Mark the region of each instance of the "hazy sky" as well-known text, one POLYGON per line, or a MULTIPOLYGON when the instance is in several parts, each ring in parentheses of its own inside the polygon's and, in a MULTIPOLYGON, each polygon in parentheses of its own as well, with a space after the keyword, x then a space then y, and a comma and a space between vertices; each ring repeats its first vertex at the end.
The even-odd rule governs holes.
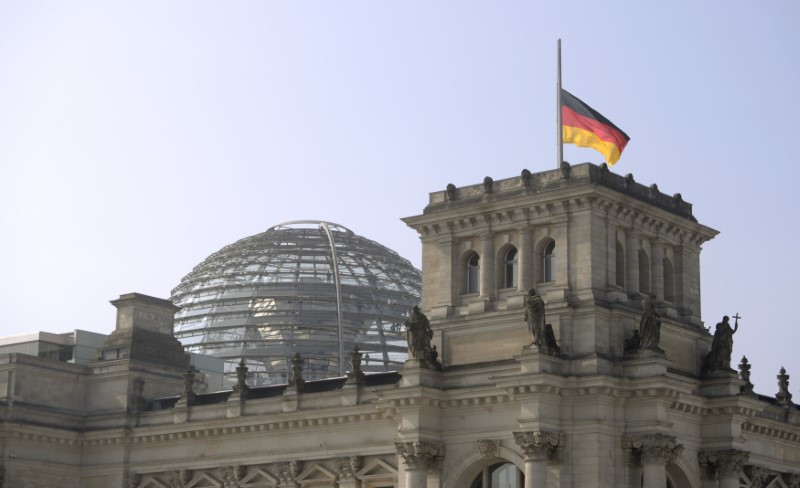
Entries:
MULTIPOLYGON (((499 179, 555 168, 555 82, 556 40, 562 37, 563 85, 625 130, 632 139, 614 170, 692 202, 698 221, 722 232, 702 250, 703 317, 708 327, 737 312, 744 318, 735 337, 734 364, 747 354, 758 393, 773 395, 781 365, 794 377, 791 389, 800 401, 800 336, 797 245, 800 117, 800 4, 796 1, 545 2, 499 1, 68 1, 0 1, 0 336, 38 330, 62 332, 78 328, 109 333, 114 327, 115 310, 107 301, 134 291, 166 298, 192 267, 223 246, 290 219, 332 220, 395 250, 421 267, 418 235, 398 219, 422 212, 430 192, 481 182, 486 175, 499 179)), ((566 145, 565 160, 603 162, 600 153, 566 145)))

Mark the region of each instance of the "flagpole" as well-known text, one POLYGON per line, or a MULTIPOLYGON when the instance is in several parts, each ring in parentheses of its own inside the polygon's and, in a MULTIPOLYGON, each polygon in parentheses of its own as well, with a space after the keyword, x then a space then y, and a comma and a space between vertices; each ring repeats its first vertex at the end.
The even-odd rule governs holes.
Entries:
POLYGON ((563 158, 563 137, 562 114, 562 107, 561 94, 562 90, 561 85, 561 39, 559 38, 557 42, 557 169, 560 168, 563 158))

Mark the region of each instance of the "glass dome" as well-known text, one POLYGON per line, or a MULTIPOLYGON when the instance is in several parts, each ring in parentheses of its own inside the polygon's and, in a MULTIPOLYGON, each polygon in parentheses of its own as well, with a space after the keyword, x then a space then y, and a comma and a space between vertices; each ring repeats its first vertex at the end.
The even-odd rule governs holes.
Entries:
POLYGON ((367 372, 396 370, 407 359, 407 344, 403 325, 413 306, 420 303, 421 273, 397 253, 338 224, 316 221, 294 221, 277 225, 262 233, 242 239, 215 252, 192 270, 172 292, 172 302, 181 309, 175 315, 175 334, 188 351, 224 358, 226 377, 235 382, 235 368, 243 358, 249 369, 251 386, 288 382, 292 358, 298 352, 304 360, 303 377, 308 380, 344 375, 348 368, 348 355, 356 343, 363 354, 362 369, 367 372))

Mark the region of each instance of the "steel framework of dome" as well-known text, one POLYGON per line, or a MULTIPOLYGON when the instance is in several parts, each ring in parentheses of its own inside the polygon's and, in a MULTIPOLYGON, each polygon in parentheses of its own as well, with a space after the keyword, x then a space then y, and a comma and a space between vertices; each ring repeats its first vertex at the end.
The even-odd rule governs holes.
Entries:
POLYGON ((241 358, 248 366, 251 384, 273 384, 289 381, 292 358, 298 352, 304 361, 303 376, 308 380, 344 375, 348 365, 348 354, 356 344, 363 354, 362 371, 385 371, 397 369, 407 358, 407 344, 403 325, 412 307, 420 302, 420 272, 395 252, 338 224, 316 221, 294 221, 277 225, 262 233, 242 239, 215 252, 192 270, 172 292, 172 302, 180 308, 175 317, 175 335, 189 351, 225 358, 225 376, 232 377, 241 358))

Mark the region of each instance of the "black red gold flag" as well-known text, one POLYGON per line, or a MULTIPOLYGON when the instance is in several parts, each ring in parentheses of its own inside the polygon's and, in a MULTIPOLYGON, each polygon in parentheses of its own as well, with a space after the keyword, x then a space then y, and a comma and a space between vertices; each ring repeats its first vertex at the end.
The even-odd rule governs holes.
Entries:
POLYGON ((630 138, 620 129, 598 112, 565 90, 561 88, 561 102, 563 142, 594 149, 604 155, 609 165, 615 164, 619 159, 630 138))

